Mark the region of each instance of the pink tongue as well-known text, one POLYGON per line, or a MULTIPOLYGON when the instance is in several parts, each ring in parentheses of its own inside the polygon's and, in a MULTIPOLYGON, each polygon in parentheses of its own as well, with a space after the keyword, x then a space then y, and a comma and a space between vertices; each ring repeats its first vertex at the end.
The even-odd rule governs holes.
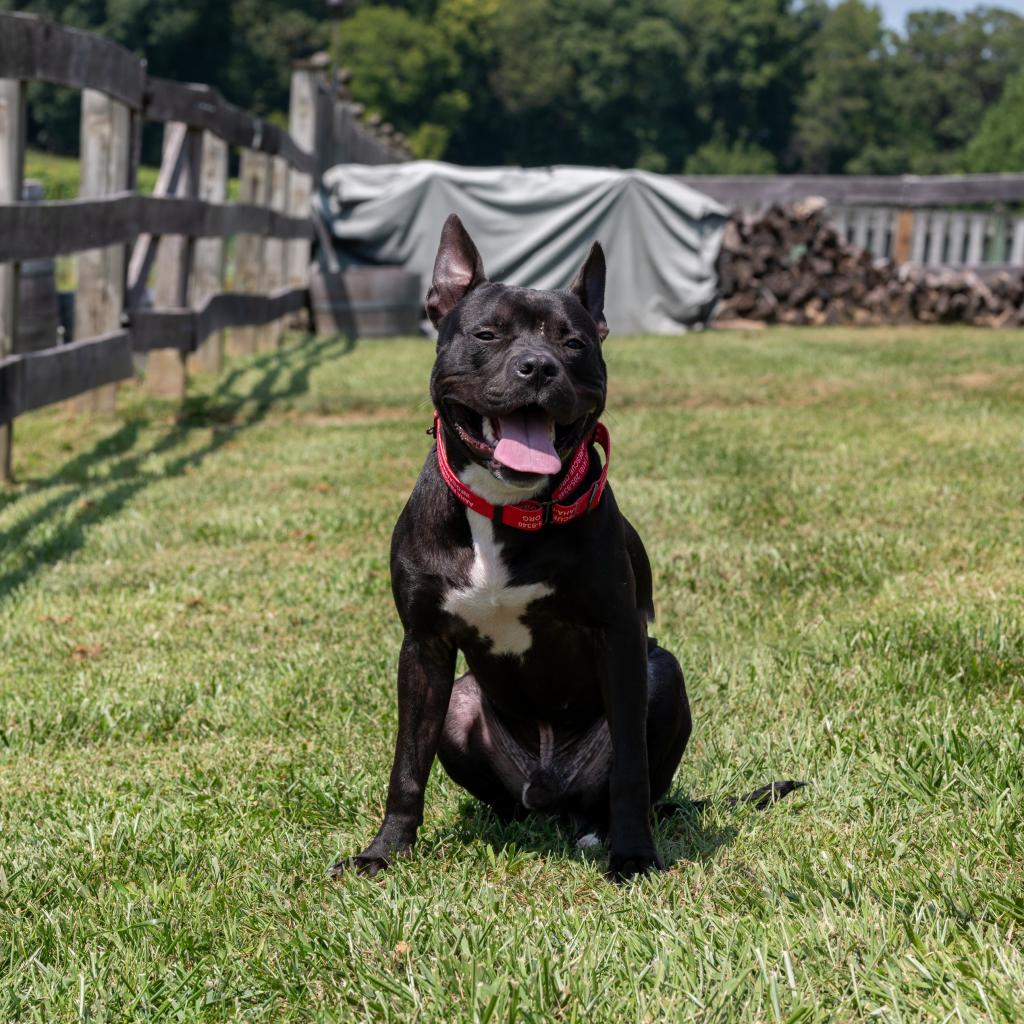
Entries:
POLYGON ((495 460, 508 468, 525 473, 552 475, 561 469, 561 461, 555 450, 549 434, 548 417, 539 409, 519 411, 507 417, 500 418, 500 438, 494 452, 495 460))

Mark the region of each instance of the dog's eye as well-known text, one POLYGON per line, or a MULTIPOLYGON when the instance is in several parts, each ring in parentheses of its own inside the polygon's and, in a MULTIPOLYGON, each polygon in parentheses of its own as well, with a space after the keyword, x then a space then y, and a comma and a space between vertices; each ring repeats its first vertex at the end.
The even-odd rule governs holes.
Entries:
POLYGON ((571 337, 565 343, 566 347, 576 350, 580 350, 586 347, 583 340, 575 337, 571 337))
POLYGON ((497 336, 494 332, 487 330, 476 332, 474 336, 479 340, 484 341, 490 341, 495 340, 497 336))

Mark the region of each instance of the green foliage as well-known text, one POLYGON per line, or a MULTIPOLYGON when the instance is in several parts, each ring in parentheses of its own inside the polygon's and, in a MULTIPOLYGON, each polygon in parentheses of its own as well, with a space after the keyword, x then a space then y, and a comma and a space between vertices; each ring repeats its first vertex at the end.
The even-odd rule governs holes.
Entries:
POLYGON ((947 173, 964 169, 964 149, 993 105, 998 101, 1008 77, 1024 63, 1024 19, 1008 11, 981 7, 957 17, 948 11, 915 11, 908 16, 904 37, 890 41, 877 63, 884 73, 883 106, 876 111, 877 123, 866 148, 843 167, 855 173, 947 173))
MULTIPOLYGON (((214 84, 230 99, 262 116, 284 116, 291 59, 328 45, 338 61, 351 69, 354 96, 406 134, 416 155, 478 165, 576 163, 639 167, 672 173, 715 168, 740 172, 935 173, 977 166, 1011 169, 1013 146, 970 143, 984 121, 987 139, 1002 129, 987 117, 1024 61, 1024 15, 984 5, 962 14, 926 9, 912 12, 901 32, 888 31, 873 0, 560 0, 352 0, 339 24, 326 22, 324 0, 31 0, 0 1, 112 37, 148 59, 154 74, 214 84)), ((77 151, 78 94, 34 84, 30 90, 31 138, 38 147, 67 154, 77 151)), ((147 136, 147 158, 155 158, 156 135, 147 136)))
POLYGON ((718 133, 713 139, 699 147, 686 161, 685 170, 686 174, 774 174, 777 169, 775 159, 771 152, 763 147, 739 140, 727 144, 722 134, 718 133))
POLYGON ((712 802, 656 826, 669 872, 618 890, 603 880, 604 851, 577 851, 570 829, 539 818, 501 823, 434 768, 418 848, 379 879, 327 880, 327 865, 365 845, 380 820, 396 727, 394 671, 401 632, 389 589, 388 536, 428 451, 430 345, 423 340, 317 341, 233 363, 221 377, 193 379, 185 408, 122 387, 117 416, 73 417, 55 407, 16 421, 16 486, 0 493, 0 1021, 33 1024, 112 1022, 395 1024, 663 1024, 1019 1022, 1024 988, 1024 537, 1021 530, 1021 332, 954 328, 788 330, 608 340, 614 497, 642 534, 654 568, 658 639, 681 657, 696 727, 670 796, 712 802), (812 784, 764 814, 728 807, 724 798, 786 776, 812 784))
POLYGON ((1008 79, 1003 95, 998 103, 988 110, 977 133, 967 146, 964 160, 967 170, 978 172, 1012 171, 1024 172, 1024 68, 1008 79))
POLYGON ((886 39, 879 10, 861 0, 843 0, 826 16, 822 29, 815 39, 811 54, 810 80, 800 99, 797 115, 797 145, 803 168, 814 173, 838 173, 869 144, 873 143, 886 122, 885 113, 887 99, 884 54, 886 39))
POLYGON ((960 16, 938 11, 915 11, 901 35, 884 29, 879 9, 866 0, 845 0, 831 7, 822 0, 526 0, 490 0, 485 4, 446 0, 377 4, 365 0, 341 26, 339 50, 353 67, 355 95, 416 138, 417 151, 446 158, 472 164, 577 162, 667 170, 767 173, 773 170, 870 173, 931 172, 954 169, 964 163, 964 149, 1010 73, 1024 62, 1024 17, 984 6, 960 16), (401 19, 407 30, 399 34, 380 29, 401 19))
POLYGON ((359 84, 358 95, 369 110, 381 113, 407 134, 415 155, 426 158, 440 157, 446 148, 452 131, 470 104, 469 97, 458 85, 461 69, 458 51, 439 22, 430 21, 397 7, 367 6, 345 23, 336 52, 341 63, 348 67, 359 84))
MULTIPOLYGON (((292 59, 322 48, 328 42, 322 0, 227 0, 217 3, 195 0, 0 0, 0 6, 38 13, 70 26, 88 29, 122 44, 148 61, 148 70, 154 75, 216 86, 229 100, 261 116, 287 109, 292 59)), ((35 84, 29 90, 30 136, 38 146, 60 153, 77 153, 80 98, 76 91, 35 84)), ((146 155, 152 159, 156 155, 151 146, 146 155)))

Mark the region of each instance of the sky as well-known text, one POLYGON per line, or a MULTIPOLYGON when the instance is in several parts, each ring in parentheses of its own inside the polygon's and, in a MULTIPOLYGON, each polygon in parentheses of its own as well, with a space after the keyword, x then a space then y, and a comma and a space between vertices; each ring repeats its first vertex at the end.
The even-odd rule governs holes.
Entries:
POLYGON ((910 11, 923 8, 940 8, 960 13, 981 5, 999 7, 1024 14, 1024 0, 874 0, 882 9, 887 26, 899 30, 903 28, 906 14, 910 11))

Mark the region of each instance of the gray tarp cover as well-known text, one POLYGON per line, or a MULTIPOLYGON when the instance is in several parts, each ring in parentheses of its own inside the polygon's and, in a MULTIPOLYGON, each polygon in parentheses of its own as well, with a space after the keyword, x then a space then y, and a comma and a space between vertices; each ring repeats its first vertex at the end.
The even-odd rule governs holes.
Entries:
POLYGON ((704 318, 714 300, 717 282, 714 268, 727 213, 717 202, 669 177, 644 172, 577 167, 521 168, 470 168, 429 161, 389 165, 338 165, 326 173, 322 209, 331 226, 342 266, 400 263, 429 282, 442 224, 449 213, 458 212, 480 250, 489 279, 535 288, 563 288, 571 281, 595 238, 603 244, 609 262, 605 310, 612 333, 680 333, 685 325, 704 318))

